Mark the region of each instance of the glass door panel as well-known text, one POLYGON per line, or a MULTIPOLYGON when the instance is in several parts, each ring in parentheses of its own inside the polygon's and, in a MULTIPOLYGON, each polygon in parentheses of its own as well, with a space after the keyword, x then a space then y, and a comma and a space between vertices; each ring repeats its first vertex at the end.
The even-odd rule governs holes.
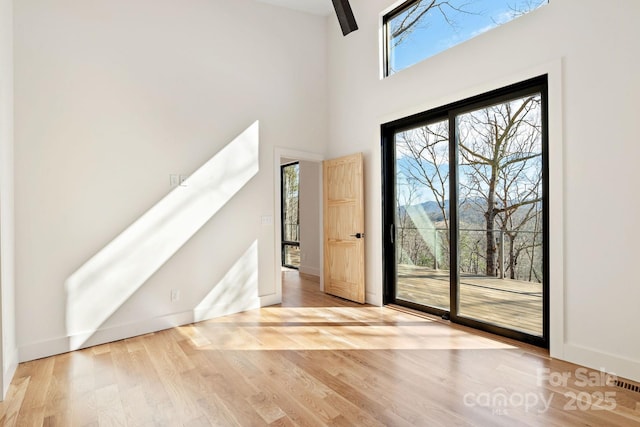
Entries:
POLYGON ((281 203, 282 221, 281 225, 282 233, 281 239, 282 245, 282 266, 299 269, 300 265, 300 239, 299 202, 299 163, 296 163, 281 166, 281 183, 282 187, 281 196, 282 198, 281 203))
POLYGON ((449 169, 449 125, 447 119, 400 132, 395 133, 396 208, 395 213, 396 292, 395 299, 447 311, 450 309, 450 294, 449 169))
POLYGON ((543 200, 542 95, 537 93, 458 115, 455 120, 458 164, 458 292, 459 304, 456 315, 537 336, 543 336, 543 200))

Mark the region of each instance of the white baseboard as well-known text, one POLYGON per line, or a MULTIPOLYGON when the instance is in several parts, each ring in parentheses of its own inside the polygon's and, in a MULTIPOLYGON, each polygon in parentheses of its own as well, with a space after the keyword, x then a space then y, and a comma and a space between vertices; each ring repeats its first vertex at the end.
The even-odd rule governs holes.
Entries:
POLYGON ((274 294, 265 295, 260 297, 260 303, 261 307, 265 307, 280 304, 282 301, 282 297, 274 293, 274 294))
POLYGON ((7 366, 3 373, 3 386, 2 395, 0 400, 4 400, 7 394, 9 387, 17 369, 18 365, 18 349, 16 348, 10 353, 8 362, 7 366))
POLYGON ((365 297, 366 303, 372 305, 377 306, 381 306, 383 305, 382 296, 378 294, 374 294, 368 292, 365 297))
POLYGON ((20 362, 24 362, 102 344, 108 343, 149 333, 156 332, 173 327, 188 324, 194 321, 194 311, 186 311, 188 312, 177 313, 129 324, 100 329, 93 333, 81 334, 77 334, 61 337, 54 339, 21 346, 19 350, 20 362))
POLYGON ((26 345, 20 347, 15 359, 17 367, 17 361, 24 362, 89 347, 134 337, 196 322, 203 321, 248 310, 278 304, 282 301, 275 293, 257 298, 253 298, 234 306, 222 305, 196 309, 167 315, 134 323, 105 328, 89 334, 77 334, 26 345))
POLYGON ((564 360, 598 370, 602 370, 630 380, 640 382, 640 361, 624 358, 611 354, 569 343, 565 343, 564 348, 564 360))
POLYGON ((301 265, 299 268, 299 272, 308 275, 320 277, 320 270, 321 269, 312 267, 301 265))
POLYGON ((314 282, 319 284, 320 282, 320 278, 319 276, 301 272, 299 272, 299 275, 301 279, 303 279, 314 282))

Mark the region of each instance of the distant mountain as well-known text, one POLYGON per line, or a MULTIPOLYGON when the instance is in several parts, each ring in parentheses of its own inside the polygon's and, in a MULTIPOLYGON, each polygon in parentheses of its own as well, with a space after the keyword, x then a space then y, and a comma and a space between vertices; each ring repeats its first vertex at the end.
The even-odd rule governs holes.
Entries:
MULTIPOLYGON (((458 215, 461 223, 467 226, 483 228, 486 224, 484 215, 486 211, 486 200, 483 198, 466 198, 459 206, 458 215)), ((429 219, 434 223, 442 222, 444 219, 441 209, 437 202, 433 201, 427 201, 415 206, 414 204, 413 209, 417 208, 428 216, 429 219)), ((446 211, 449 212, 449 199, 444 202, 446 211)), ((400 209, 401 214, 407 210, 403 205, 400 209)), ((540 202, 537 207, 540 211, 543 208, 540 202)), ((514 217, 516 218, 520 215, 516 213, 514 217)))
MULTIPOLYGON (((460 221, 467 224, 482 225, 484 224, 484 206, 486 203, 484 200, 479 198, 475 203, 468 199, 459 208, 459 215, 460 221)), ((427 201, 416 206, 427 215, 430 220, 435 223, 444 221, 444 218, 442 212, 438 203, 434 201, 427 201)), ((449 199, 444 202, 446 212, 449 212, 449 199)), ((401 214, 405 212, 406 208, 407 207, 403 206, 399 208, 401 214)))
MULTIPOLYGON (((434 201, 429 201, 423 203, 419 205, 420 209, 424 211, 429 217, 433 222, 443 221, 444 219, 442 212, 438 203, 434 201)), ((449 202, 447 199, 445 202, 445 210, 448 211, 449 209, 449 202)))

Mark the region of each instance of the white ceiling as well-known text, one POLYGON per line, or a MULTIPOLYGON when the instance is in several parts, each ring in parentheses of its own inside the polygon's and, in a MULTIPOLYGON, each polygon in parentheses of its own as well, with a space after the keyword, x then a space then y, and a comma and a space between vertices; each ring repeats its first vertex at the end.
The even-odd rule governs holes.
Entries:
POLYGON ((333 12, 333 8, 331 0, 256 0, 258 1, 292 9, 309 13, 320 15, 327 15, 333 12))

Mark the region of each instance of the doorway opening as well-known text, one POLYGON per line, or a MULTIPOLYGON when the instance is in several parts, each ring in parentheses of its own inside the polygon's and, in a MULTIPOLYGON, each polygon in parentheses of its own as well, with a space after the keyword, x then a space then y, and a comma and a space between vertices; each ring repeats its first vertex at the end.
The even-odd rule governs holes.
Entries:
MULTIPOLYGON (((275 240, 275 263, 277 267, 275 281, 276 291, 275 296, 279 302, 282 298, 282 278, 284 273, 291 275, 299 275, 305 279, 320 283, 320 289, 323 290, 322 261, 322 163, 324 159, 322 155, 276 147, 274 176, 275 180, 275 240), (297 192, 297 221, 294 220, 295 214, 290 215, 286 213, 287 207, 285 201, 287 192, 293 195, 297 192), (297 185, 294 179, 287 178, 286 172, 283 180, 283 171, 286 166, 297 165, 297 185)), ((295 201, 288 205, 291 211, 295 211, 295 201)), ((290 172, 289 177, 293 177, 294 173, 290 172)))

